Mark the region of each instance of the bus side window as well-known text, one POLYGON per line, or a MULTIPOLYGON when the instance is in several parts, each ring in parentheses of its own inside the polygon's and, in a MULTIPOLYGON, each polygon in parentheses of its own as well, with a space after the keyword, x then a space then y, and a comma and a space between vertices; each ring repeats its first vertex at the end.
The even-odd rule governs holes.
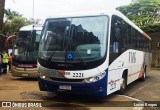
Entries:
POLYGON ((111 38, 112 36, 111 41, 111 52, 115 53, 119 53, 119 49, 120 43, 121 32, 119 31, 121 31, 119 27, 118 28, 117 24, 116 22, 114 27, 112 27, 111 38))
POLYGON ((110 58, 109 62, 110 64, 122 53, 122 49, 120 48, 122 48, 121 44, 122 46, 122 25, 121 27, 122 23, 121 24, 122 20, 122 19, 115 15, 113 15, 112 18, 111 24, 111 28, 110 43, 110 58))
POLYGON ((115 34, 114 38, 115 37, 114 41, 113 42, 113 52, 115 53, 119 53, 119 48, 120 44, 119 46, 120 42, 120 28, 117 27, 117 24, 114 25, 116 25, 114 29, 115 34))

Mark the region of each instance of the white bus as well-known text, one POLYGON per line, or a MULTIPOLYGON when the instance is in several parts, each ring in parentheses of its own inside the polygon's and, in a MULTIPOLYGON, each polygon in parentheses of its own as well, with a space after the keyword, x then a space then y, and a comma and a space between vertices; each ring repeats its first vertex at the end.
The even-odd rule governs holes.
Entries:
POLYGON ((31 25, 25 26, 21 28, 20 29, 15 41, 15 44, 13 50, 13 55, 11 68, 11 72, 12 76, 21 77, 28 77, 37 78, 37 61, 38 51, 39 43, 41 36, 42 26, 44 25, 40 25, 36 24, 38 25, 31 25))
POLYGON ((102 10, 104 11, 95 11, 78 13, 66 14, 46 19, 42 33, 42 38, 40 42, 38 57, 38 76, 39 86, 40 90, 45 91, 50 91, 58 93, 77 94, 89 95, 96 96, 105 96, 110 94, 116 91, 123 93, 127 85, 138 79, 145 80, 147 71, 149 70, 150 64, 150 42, 151 38, 144 32, 121 13, 118 11, 102 10))

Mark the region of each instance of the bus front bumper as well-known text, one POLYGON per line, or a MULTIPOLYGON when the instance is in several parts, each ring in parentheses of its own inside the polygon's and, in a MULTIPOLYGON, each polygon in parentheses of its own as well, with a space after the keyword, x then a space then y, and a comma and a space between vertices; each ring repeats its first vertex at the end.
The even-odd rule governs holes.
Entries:
POLYGON ((11 68, 11 72, 12 76, 17 77, 23 77, 36 78, 38 77, 37 70, 19 70, 15 68, 11 68))
POLYGON ((107 94, 107 88, 106 81, 107 83, 106 79, 108 78, 105 77, 102 79, 98 81, 90 83, 77 83, 61 82, 55 82, 43 79, 39 77, 38 76, 39 86, 40 90, 43 91, 48 91, 57 93, 70 94, 82 95, 95 96, 106 96, 107 94), (70 86, 71 88, 71 90, 68 90, 60 89, 60 86, 70 86))

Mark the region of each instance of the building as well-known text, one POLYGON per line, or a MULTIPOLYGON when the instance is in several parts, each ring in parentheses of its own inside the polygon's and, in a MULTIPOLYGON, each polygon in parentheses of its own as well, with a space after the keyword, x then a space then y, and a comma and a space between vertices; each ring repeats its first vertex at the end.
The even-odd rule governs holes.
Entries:
POLYGON ((152 62, 151 60, 152 64, 151 62, 152 65, 150 65, 154 68, 160 68, 160 32, 154 32, 156 33, 152 33, 148 35, 152 38, 151 46, 152 44, 151 48, 152 46, 152 62))
POLYGON ((0 0, 0 31, 2 29, 3 23, 4 12, 5 0, 0 0))

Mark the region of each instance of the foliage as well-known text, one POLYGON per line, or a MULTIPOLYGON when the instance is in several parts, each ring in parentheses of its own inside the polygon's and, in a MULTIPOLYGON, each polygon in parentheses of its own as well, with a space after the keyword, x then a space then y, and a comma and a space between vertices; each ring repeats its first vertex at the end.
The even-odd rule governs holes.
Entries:
MULTIPOLYGON (((4 49, 4 43, 6 38, 11 35, 15 35, 19 30, 20 28, 26 25, 38 23, 40 20, 38 19, 39 20, 29 19, 29 20, 26 18, 22 16, 22 15, 15 11, 11 11, 10 9, 6 9, 4 12, 5 20, 4 22, 2 31, 0 33, 0 50, 4 49)), ((9 42, 9 48, 12 48, 13 47, 13 43, 14 41, 15 40, 9 42)))
POLYGON ((4 26, 3 29, 3 33, 6 37, 6 34, 8 36, 9 35, 13 35, 13 34, 18 32, 19 29, 23 26, 28 25, 34 23, 30 20, 28 20, 28 19, 23 17, 22 15, 15 11, 10 11, 12 10, 8 9, 4 11, 5 17, 4 25, 2 26, 4 26))
POLYGON ((128 17, 131 20, 143 30, 147 32, 159 32, 160 26, 160 0, 134 0, 133 2, 126 6, 122 6, 115 8, 118 10, 128 17))
POLYGON ((15 16, 22 17, 22 15, 21 15, 17 12, 16 11, 12 11, 9 9, 5 10, 4 9, 5 16, 7 20, 11 20, 14 19, 15 16))
POLYGON ((0 50, 1 52, 4 48, 5 36, 2 34, 0 34, 0 50))
POLYGON ((10 22, 6 20, 4 23, 4 28, 3 26, 4 29, 3 34, 6 35, 12 35, 18 32, 18 31, 22 26, 26 25, 31 24, 29 20, 28 22, 27 19, 22 17, 15 16, 12 20, 11 22, 10 22))

